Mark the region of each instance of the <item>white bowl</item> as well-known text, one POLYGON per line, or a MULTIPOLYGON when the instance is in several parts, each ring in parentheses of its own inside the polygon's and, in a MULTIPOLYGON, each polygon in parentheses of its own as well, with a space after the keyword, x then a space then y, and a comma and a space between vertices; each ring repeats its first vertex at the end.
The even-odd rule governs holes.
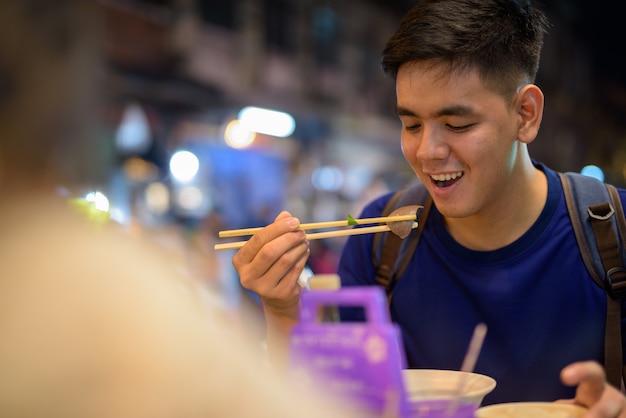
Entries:
POLYGON ((465 378, 461 395, 461 401, 464 403, 471 403, 478 405, 482 402, 483 398, 494 389, 496 385, 496 381, 492 378, 486 375, 449 370, 421 369, 406 369, 402 371, 403 373, 403 379, 407 392, 407 396, 410 402, 415 402, 421 400, 428 399, 449 398, 457 390, 460 380, 465 378))
POLYGON ((479 408, 476 412, 476 418, 571 418, 576 418, 584 416, 588 410, 580 406, 569 404, 546 402, 514 402, 510 403, 495 404, 479 408))

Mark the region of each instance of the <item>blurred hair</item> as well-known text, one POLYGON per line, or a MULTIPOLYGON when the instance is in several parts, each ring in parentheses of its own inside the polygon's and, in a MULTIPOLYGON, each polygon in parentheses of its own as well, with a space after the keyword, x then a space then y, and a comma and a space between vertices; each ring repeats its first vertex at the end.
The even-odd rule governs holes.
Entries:
POLYGON ((108 165, 107 158, 111 155, 102 138, 98 137, 95 123, 102 65, 97 2, 82 0, 21 0, 0 2, 0 139, 0 187, 10 181, 37 184, 42 180, 67 183, 99 181, 108 165))
POLYGON ((538 69, 544 34, 550 25, 542 12, 531 5, 530 1, 500 0, 422 0, 406 14, 395 34, 391 37, 383 51, 382 64, 383 72, 395 78, 400 67, 406 63, 429 60, 436 64, 445 64, 450 72, 477 69, 483 81, 503 94, 509 94, 522 82, 533 83, 538 69))

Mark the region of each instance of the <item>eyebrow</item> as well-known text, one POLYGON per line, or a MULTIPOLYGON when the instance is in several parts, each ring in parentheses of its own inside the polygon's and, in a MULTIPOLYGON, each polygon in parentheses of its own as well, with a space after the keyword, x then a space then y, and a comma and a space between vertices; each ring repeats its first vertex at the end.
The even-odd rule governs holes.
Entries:
MULTIPOLYGON (((466 116, 475 114, 474 110, 471 107, 463 105, 452 105, 441 109, 434 114, 434 117, 449 116, 466 116)), ((398 116, 402 116, 419 117, 416 113, 409 109, 401 106, 396 107, 396 113, 398 116)))

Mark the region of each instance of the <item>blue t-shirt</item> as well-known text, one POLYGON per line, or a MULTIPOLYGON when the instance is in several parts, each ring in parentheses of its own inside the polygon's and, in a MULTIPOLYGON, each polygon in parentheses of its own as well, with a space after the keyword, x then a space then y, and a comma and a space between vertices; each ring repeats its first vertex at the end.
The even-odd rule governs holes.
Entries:
MULTIPOLYGON (((459 369, 475 326, 482 321, 487 325, 488 331, 475 371, 493 377, 497 383, 495 390, 485 398, 484 404, 518 401, 551 401, 574 396, 575 388, 564 386, 559 379, 561 368, 575 361, 588 360, 603 362, 606 297, 604 289, 597 285, 589 275, 581 258, 565 204, 562 188, 556 172, 538 164, 548 177, 548 194, 546 203, 538 219, 526 233, 513 243, 495 251, 473 251, 458 244, 446 230, 440 212, 433 206, 425 226, 421 240, 408 267, 394 289, 390 310, 392 320, 400 325, 409 368, 459 369)), ((343 250, 338 271, 343 286, 375 284, 374 277, 375 271, 371 259, 373 234, 350 236, 343 250)), ((386 195, 370 203, 360 217, 379 217, 391 195, 386 195)), ((622 203, 626 200, 625 191, 619 190, 622 203)))

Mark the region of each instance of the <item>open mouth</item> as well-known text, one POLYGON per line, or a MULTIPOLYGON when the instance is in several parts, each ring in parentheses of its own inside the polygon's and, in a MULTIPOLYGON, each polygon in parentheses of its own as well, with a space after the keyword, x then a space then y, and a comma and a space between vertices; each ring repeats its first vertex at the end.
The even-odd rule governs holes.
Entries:
POLYGON ((453 184, 457 181, 465 174, 461 171, 458 172, 432 175, 430 176, 431 180, 435 183, 437 187, 445 188, 453 184))

